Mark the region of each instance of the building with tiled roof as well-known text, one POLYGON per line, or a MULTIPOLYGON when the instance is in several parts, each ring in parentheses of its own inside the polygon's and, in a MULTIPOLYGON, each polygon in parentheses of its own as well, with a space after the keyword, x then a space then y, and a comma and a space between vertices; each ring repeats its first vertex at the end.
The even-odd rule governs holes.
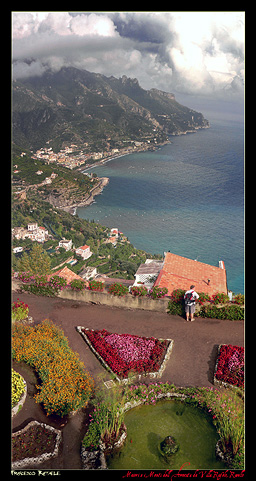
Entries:
POLYGON ((78 279, 76 280, 84 280, 83 278, 76 274, 72 271, 66 266, 65 267, 61 269, 56 271, 52 274, 48 276, 48 279, 52 277, 53 276, 57 276, 62 277, 67 280, 68 285, 72 280, 78 279))
POLYGON ((210 296, 218 292, 222 292, 227 294, 227 283, 225 266, 223 261, 219 261, 219 266, 217 267, 170 253, 168 252, 165 256, 163 267, 160 272, 154 286, 164 287, 168 287, 168 295, 171 295, 172 291, 178 288, 188 290, 191 285, 195 285, 195 290, 198 292, 202 292, 206 293, 210 296))
POLYGON ((92 252, 90 250, 90 246, 86 245, 82 245, 84 246, 81 246, 75 250, 76 254, 81 256, 84 259, 88 259, 92 254, 92 252))

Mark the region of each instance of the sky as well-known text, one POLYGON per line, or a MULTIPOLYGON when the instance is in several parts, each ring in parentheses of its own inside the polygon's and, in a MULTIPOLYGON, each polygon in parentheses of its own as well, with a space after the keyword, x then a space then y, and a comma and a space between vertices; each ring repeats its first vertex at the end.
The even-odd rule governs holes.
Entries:
POLYGON ((12 35, 13 79, 21 79, 34 75, 39 76, 49 69, 56 72, 66 65, 103 74, 108 76, 137 78, 142 88, 146 89, 155 88, 174 93, 182 98, 201 98, 239 104, 243 103, 244 85, 244 69, 245 15, 243 11, 219 12, 173 12, 169 11, 133 12, 69 12, 65 11, 55 12, 21 12, 12 12, 12 35))

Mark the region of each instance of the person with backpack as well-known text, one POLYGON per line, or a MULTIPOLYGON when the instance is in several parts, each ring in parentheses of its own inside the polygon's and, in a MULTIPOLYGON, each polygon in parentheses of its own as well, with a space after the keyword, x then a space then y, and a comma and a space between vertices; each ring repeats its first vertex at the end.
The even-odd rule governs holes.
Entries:
POLYGON ((195 305, 196 300, 200 297, 194 289, 196 287, 193 285, 191 285, 189 290, 185 292, 184 296, 185 308, 186 317, 186 321, 189 321, 189 316, 191 316, 191 322, 193 322, 194 321, 195 305))

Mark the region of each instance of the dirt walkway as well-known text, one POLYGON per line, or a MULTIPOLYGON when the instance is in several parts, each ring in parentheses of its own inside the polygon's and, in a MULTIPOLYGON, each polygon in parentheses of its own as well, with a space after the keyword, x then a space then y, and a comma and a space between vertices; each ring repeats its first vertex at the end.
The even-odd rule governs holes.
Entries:
MULTIPOLYGON (((38 297, 32 294, 23 293, 18 295, 15 291, 13 295, 13 300, 19 299, 29 304, 29 313, 37 324, 47 318, 52 320, 57 326, 61 327, 68 338, 71 348, 78 353, 86 368, 95 380, 100 375, 101 382, 110 378, 109 374, 106 372, 75 328, 79 325, 95 329, 100 329, 104 328, 112 332, 125 333, 161 338, 170 338, 174 340, 173 351, 160 381, 168 381, 178 386, 212 386, 218 345, 225 343, 242 346, 244 345, 244 322, 197 318, 194 323, 187 322, 180 317, 158 312, 113 308, 105 306, 89 304, 56 298, 38 297)), ((86 412, 80 412, 67 422, 67 417, 63 421, 63 451, 58 459, 42 464, 41 468, 81 469, 79 455, 80 443, 86 429, 85 424, 87 417, 86 412)), ((40 406, 36 405, 32 397, 35 383, 31 380, 29 390, 32 394, 21 411, 13 420, 13 429, 18 429, 29 418, 37 419, 57 427, 61 424, 59 420, 44 415, 40 406)), ((24 368, 16 370, 24 374, 24 368)), ((25 373, 25 379, 31 375, 25 373)))

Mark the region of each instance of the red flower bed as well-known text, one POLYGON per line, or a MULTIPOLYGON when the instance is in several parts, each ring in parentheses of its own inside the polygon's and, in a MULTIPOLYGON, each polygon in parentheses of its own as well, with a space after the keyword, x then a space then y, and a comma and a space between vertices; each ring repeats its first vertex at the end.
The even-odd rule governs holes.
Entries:
POLYGON ((149 338, 126 334, 121 334, 111 333, 105 330, 97 330, 81 329, 87 337, 93 347, 115 374, 122 378, 126 378, 130 372, 141 373, 155 372, 159 370, 167 349, 169 345, 169 341, 165 340, 160 340, 153 337, 149 338))
POLYGON ((240 388, 244 388, 244 347, 235 346, 231 345, 222 345, 220 348, 218 357, 217 362, 217 369, 215 374, 215 378, 220 381, 236 386, 240 388))

